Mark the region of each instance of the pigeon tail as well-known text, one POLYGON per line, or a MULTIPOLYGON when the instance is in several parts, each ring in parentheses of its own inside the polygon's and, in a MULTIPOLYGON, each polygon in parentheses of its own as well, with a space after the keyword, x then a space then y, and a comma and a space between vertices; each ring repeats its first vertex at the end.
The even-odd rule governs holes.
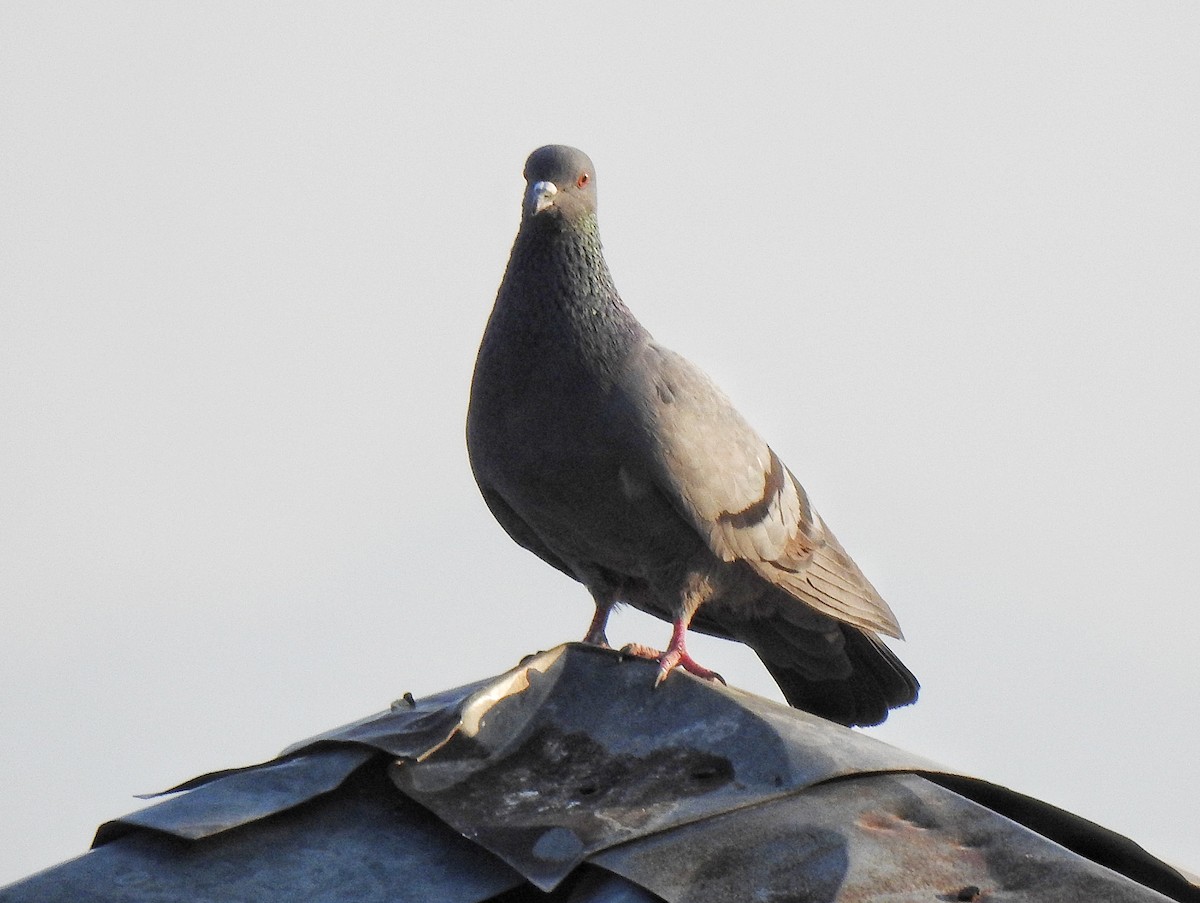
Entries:
POLYGON ((794 664, 755 647, 756 652, 782 691, 789 705, 849 727, 877 725, 887 718, 889 710, 916 702, 920 683, 892 651, 875 635, 847 624, 839 624, 844 643, 844 652, 849 664, 849 674, 822 679, 809 676, 794 664))

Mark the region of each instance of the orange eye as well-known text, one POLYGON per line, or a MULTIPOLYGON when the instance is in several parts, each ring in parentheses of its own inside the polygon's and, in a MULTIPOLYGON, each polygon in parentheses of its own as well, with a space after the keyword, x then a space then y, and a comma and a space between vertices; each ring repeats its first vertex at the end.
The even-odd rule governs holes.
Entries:
POLYGON ((587 185, 590 180, 590 174, 586 172, 582 172, 579 176, 577 180, 577 187, 582 188, 587 185))

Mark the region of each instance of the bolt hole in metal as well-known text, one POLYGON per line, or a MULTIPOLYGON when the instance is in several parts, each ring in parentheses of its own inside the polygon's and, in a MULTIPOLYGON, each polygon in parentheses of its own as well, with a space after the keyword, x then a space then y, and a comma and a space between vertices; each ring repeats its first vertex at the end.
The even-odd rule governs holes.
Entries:
POLYGON ((949 903, 977 903, 984 899, 984 894, 981 888, 975 885, 967 885, 956 891, 938 895, 935 899, 949 903))

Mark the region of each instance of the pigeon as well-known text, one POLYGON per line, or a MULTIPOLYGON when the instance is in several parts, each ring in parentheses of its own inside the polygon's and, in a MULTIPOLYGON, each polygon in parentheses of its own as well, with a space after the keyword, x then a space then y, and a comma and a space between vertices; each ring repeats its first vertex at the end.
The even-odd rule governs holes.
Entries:
POLYGON ((798 480, 710 379, 688 360, 658 344, 622 302, 603 255, 597 226, 596 170, 582 150, 553 144, 533 151, 526 163, 521 222, 476 359, 467 418, 467 447, 473 473, 488 509, 514 541, 588 588, 596 611, 583 642, 607 647, 606 624, 614 605, 627 604, 673 624, 671 638, 664 652, 633 646, 632 651, 657 658, 659 683, 677 667, 704 678, 721 679, 692 658, 685 645, 688 628, 745 643, 758 654, 790 705, 847 726, 880 724, 892 708, 915 702, 920 684, 877 634, 903 638, 896 618, 814 509, 798 480))

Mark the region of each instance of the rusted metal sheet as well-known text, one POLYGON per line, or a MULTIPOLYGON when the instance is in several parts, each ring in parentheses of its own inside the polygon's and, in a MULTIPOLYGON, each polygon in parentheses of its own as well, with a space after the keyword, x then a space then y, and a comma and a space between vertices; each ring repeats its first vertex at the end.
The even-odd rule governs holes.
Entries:
POLYGON ((934 783, 956 792, 991 811, 1020 824, 1083 857, 1174 899, 1200 899, 1196 876, 1166 865, 1130 839, 1081 817, 1024 794, 979 779, 944 773, 922 775, 934 783))
POLYGON ((597 854, 592 861, 654 891, 666 900, 694 903, 729 903, 750 899, 835 901, 839 903, 1016 900, 1041 903, 1081 900, 1100 903, 1164 901, 1162 895, 1081 857, 971 801, 915 775, 883 774, 832 782, 801 793, 658 834, 597 854))

